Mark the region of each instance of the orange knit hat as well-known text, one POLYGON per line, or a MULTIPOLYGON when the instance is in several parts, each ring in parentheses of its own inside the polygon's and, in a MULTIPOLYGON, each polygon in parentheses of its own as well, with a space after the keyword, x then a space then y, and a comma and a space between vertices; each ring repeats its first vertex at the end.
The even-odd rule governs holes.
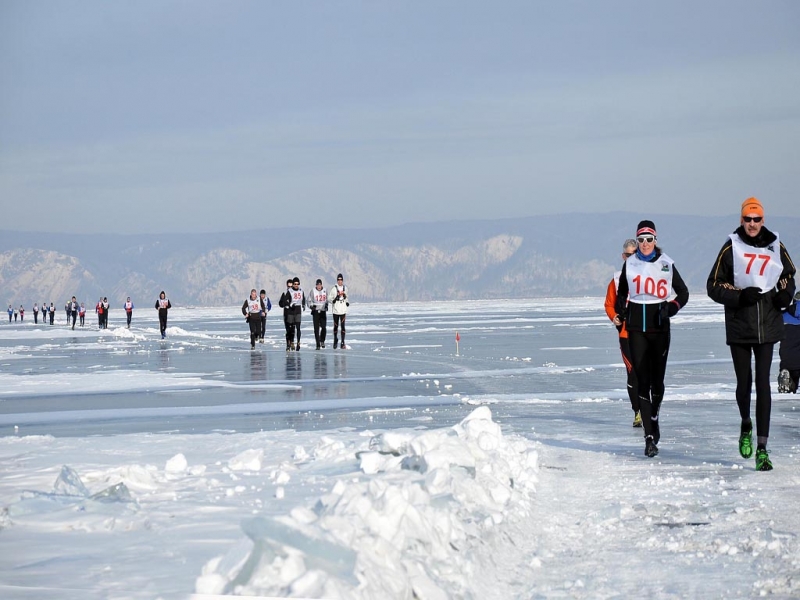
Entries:
POLYGON ((764 217, 764 210, 762 205, 760 201, 755 197, 751 197, 746 200, 742 203, 741 212, 741 216, 743 216, 754 213, 759 216, 764 217))

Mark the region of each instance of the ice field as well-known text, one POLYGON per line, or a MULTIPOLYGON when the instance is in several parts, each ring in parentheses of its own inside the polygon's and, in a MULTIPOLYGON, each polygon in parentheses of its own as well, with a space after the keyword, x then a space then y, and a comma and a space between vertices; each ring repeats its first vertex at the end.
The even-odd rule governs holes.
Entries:
POLYGON ((248 330, 238 308, 172 308, 166 340, 160 340, 156 310, 135 310, 131 330, 125 329, 123 310, 111 310, 109 329, 100 331, 89 315, 85 329, 65 328, 63 311, 54 326, 2 322, 0 329, 0 598, 210 598, 225 594, 311 598, 708 598, 800 598, 800 414, 798 396, 776 394, 777 348, 775 354, 770 452, 776 470, 761 474, 737 453, 739 419, 721 307, 696 294, 674 320, 658 458, 645 458, 641 429, 633 429, 616 333, 603 312, 601 298, 351 305, 346 350, 333 350, 331 318, 326 349, 316 352, 310 314, 304 317, 301 351, 285 353, 280 310, 269 314, 266 343, 250 351, 248 330))

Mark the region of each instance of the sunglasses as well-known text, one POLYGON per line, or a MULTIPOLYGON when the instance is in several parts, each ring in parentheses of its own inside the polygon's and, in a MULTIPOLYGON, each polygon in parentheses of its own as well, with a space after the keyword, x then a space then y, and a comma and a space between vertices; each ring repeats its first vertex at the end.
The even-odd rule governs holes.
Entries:
POLYGON ((643 235, 638 237, 637 238, 637 242, 641 244, 642 243, 652 243, 655 241, 656 237, 652 235, 643 235))
POLYGON ((758 216, 753 217, 747 216, 743 216, 742 218, 745 223, 749 223, 751 222, 758 223, 762 222, 763 218, 764 217, 758 216))
POLYGON ((628 257, 630 257, 634 255, 635 254, 635 250, 634 252, 625 252, 624 251, 623 256, 628 257))

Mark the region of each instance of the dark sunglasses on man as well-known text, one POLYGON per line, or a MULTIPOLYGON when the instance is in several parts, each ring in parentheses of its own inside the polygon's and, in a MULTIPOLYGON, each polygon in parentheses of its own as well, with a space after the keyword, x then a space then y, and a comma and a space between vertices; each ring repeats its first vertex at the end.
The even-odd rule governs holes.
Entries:
POLYGON ((762 222, 763 218, 764 217, 758 216, 753 217, 747 216, 743 216, 742 218, 745 223, 749 223, 751 222, 758 223, 762 222))

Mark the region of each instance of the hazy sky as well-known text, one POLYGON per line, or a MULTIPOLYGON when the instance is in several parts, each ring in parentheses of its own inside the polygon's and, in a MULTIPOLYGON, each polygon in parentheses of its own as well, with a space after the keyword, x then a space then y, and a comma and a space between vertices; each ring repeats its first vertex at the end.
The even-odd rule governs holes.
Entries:
POLYGON ((383 226, 415 221, 513 217, 566 212, 642 211, 647 213, 730 214, 735 220, 741 201, 752 194, 762 198, 768 215, 800 216, 800 1, 773 1, 449 1, 364 2, 0 0, 0 229, 119 233, 235 230, 282 226, 383 226))

